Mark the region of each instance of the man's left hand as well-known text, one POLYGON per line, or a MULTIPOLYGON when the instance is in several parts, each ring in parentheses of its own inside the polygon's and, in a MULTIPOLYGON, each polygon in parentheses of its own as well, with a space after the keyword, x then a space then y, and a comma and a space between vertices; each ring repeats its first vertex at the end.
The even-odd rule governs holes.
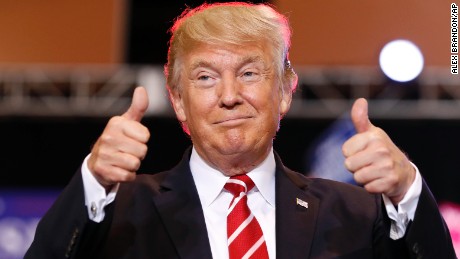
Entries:
POLYGON ((357 183, 362 184, 367 191, 371 193, 382 193, 388 196, 395 206, 401 201, 415 179, 415 169, 410 162, 406 155, 395 145, 387 134, 381 129, 373 125, 368 118, 368 103, 363 97, 355 101, 351 111, 351 118, 356 129, 357 133, 343 144, 342 150, 345 157, 345 167, 354 174, 354 178, 357 183))

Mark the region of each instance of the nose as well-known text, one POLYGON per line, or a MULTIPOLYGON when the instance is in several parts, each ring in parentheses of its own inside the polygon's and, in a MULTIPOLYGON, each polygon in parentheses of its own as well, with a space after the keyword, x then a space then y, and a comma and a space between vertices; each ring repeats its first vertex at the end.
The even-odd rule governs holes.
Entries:
POLYGON ((218 87, 219 105, 219 107, 224 108, 231 108, 238 105, 242 103, 242 99, 241 92, 242 88, 240 84, 236 78, 232 76, 225 76, 224 78, 223 76, 221 83, 218 87))

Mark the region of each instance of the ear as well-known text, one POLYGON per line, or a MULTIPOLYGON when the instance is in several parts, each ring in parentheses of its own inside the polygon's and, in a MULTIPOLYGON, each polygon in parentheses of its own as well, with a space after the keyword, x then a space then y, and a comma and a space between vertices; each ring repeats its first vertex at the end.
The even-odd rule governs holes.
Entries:
POLYGON ((180 90, 173 90, 175 91, 170 91, 170 96, 171 102, 172 104, 178 120, 183 123, 184 122, 187 120, 186 115, 184 108, 183 100, 180 90))
POLYGON ((283 116, 289 111, 292 99, 292 92, 290 91, 285 91, 282 94, 280 102, 280 111, 281 117, 285 117, 283 116))
MULTIPOLYGON (((289 111, 292 99, 292 93, 291 89, 286 90, 285 88, 284 91, 280 91, 280 97, 281 95, 280 104, 280 113, 281 117, 285 117, 283 116, 289 111)), ((291 85, 290 87, 292 87, 291 85)))

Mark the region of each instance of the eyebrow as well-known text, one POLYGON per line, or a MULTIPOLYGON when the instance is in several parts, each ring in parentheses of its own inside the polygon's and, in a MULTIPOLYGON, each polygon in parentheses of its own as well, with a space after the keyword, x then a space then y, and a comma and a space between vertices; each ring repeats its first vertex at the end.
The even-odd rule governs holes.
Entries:
POLYGON ((190 68, 191 68, 190 70, 192 71, 200 67, 212 67, 211 63, 207 61, 203 60, 197 60, 199 61, 195 61, 191 64, 190 68))
MULTIPOLYGON (((260 55, 256 55, 252 56, 247 56, 240 59, 242 61, 239 61, 239 66, 241 67, 247 64, 260 62, 265 63, 263 59, 260 55)), ((191 71, 192 71, 200 67, 213 67, 213 66, 212 62, 200 59, 200 60, 195 61, 190 65, 191 71)))
POLYGON ((264 61, 262 57, 258 55, 254 55, 256 56, 248 56, 243 58, 241 64, 245 64, 261 62, 264 63, 264 61))

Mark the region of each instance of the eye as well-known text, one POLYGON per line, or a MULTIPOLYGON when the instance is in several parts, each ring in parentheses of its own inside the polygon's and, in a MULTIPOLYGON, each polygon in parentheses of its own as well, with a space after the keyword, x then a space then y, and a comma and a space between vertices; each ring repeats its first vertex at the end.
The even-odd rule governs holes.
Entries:
POLYGON ((207 75, 202 75, 198 77, 198 80, 202 81, 206 81, 210 79, 211 77, 207 75))
POLYGON ((241 80, 242 80, 248 83, 255 82, 260 80, 260 75, 257 71, 251 70, 245 70, 241 75, 241 80))
POLYGON ((201 88, 208 88, 213 86, 216 82, 216 77, 213 75, 209 73, 201 73, 197 75, 195 81, 194 79, 196 86, 197 86, 201 88))
POLYGON ((251 71, 247 71, 243 73, 243 76, 248 77, 254 76, 255 74, 255 73, 251 71))

